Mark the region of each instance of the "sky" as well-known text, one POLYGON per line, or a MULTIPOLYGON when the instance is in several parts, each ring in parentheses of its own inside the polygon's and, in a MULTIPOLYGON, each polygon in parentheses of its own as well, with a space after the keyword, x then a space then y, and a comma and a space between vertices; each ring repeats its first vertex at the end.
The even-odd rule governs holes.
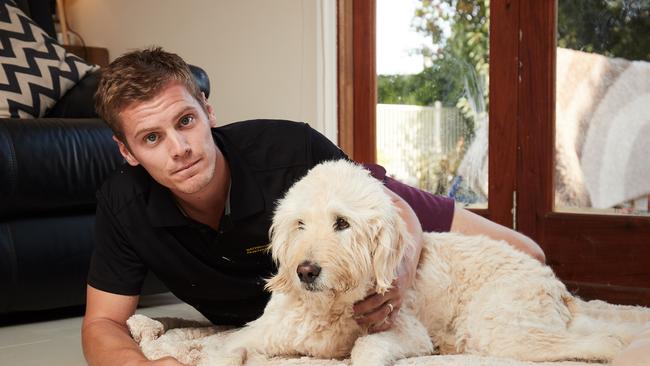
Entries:
POLYGON ((377 74, 412 74, 419 73, 423 68, 422 55, 409 55, 409 51, 420 48, 421 44, 431 42, 411 28, 411 23, 418 0, 377 0, 377 74))

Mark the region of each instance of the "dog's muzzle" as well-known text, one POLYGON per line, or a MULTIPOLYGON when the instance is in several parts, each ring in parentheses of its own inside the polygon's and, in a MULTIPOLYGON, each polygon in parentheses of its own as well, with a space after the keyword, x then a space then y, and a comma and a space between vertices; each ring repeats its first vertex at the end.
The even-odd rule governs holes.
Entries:
POLYGON ((321 267, 317 264, 309 261, 306 261, 297 266, 297 274, 301 282, 307 284, 313 284, 319 275, 321 271, 321 267))

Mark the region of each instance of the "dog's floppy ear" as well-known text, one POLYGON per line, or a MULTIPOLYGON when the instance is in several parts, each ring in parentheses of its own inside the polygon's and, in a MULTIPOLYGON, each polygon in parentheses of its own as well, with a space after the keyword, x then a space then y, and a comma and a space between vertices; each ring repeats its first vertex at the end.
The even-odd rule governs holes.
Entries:
POLYGON ((406 226, 401 217, 395 212, 378 220, 374 232, 374 242, 373 265, 376 281, 376 293, 383 293, 392 287, 392 282, 397 276, 397 270, 404 255, 406 247, 411 244, 411 239, 407 232, 406 226))
POLYGON ((282 259, 286 260, 288 254, 289 236, 291 231, 290 226, 289 215, 282 215, 282 211, 277 210, 272 225, 269 231, 271 242, 267 250, 271 252, 274 261, 279 272, 271 278, 267 280, 266 289, 273 292, 289 292, 291 288, 291 276, 295 275, 295 271, 287 271, 286 265, 282 266, 282 259))
POLYGON ((281 259, 287 257, 288 244, 290 231, 289 227, 289 223, 287 219, 283 217, 276 211, 276 213, 269 231, 270 244, 267 250, 270 251, 275 264, 279 267, 281 259))
POLYGON ((266 280, 265 289, 272 292, 287 293, 292 289, 291 281, 288 273, 282 269, 279 269, 278 273, 272 277, 266 280))

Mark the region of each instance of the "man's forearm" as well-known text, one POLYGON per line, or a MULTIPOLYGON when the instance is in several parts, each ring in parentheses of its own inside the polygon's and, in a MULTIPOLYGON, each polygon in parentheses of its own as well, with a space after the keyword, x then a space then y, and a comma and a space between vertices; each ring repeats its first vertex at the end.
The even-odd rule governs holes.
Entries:
POLYGON ((450 231, 470 235, 484 235, 496 240, 504 240, 513 247, 529 255, 542 263, 545 263, 545 256, 543 251, 536 242, 524 235, 518 232, 501 225, 495 223, 483 217, 457 206, 454 211, 454 215, 450 231))
POLYGON ((515 248, 527 254, 537 260, 543 264, 545 264, 546 260, 545 254, 541 248, 536 242, 524 235, 520 233, 513 230, 510 230, 503 239, 515 248))
POLYGON ((144 364, 148 361, 142 353, 137 345, 130 336, 126 327, 107 319, 98 319, 88 323, 84 323, 82 330, 82 342, 84 355, 87 361, 90 366, 119 365, 126 365, 130 366, 135 365, 144 364))

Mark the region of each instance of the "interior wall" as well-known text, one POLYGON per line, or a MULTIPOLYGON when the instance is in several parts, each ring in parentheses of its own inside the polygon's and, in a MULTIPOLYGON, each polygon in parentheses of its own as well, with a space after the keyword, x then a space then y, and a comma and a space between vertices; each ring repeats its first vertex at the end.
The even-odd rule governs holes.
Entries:
MULTIPOLYGON (((318 122, 318 101, 319 79, 317 75, 318 39, 322 39, 318 20, 321 10, 320 1, 294 0, 193 0, 189 1, 167 0, 67 0, 66 12, 70 26, 82 36, 87 46, 107 47, 111 60, 128 50, 153 45, 159 45, 182 56, 187 62, 200 66, 207 71, 211 82, 211 94, 208 100, 214 108, 219 123, 223 124, 240 120, 259 118, 280 118, 307 122, 323 132, 324 126, 315 126, 318 122)), ((336 135, 329 132, 327 136, 334 140, 336 135)))

